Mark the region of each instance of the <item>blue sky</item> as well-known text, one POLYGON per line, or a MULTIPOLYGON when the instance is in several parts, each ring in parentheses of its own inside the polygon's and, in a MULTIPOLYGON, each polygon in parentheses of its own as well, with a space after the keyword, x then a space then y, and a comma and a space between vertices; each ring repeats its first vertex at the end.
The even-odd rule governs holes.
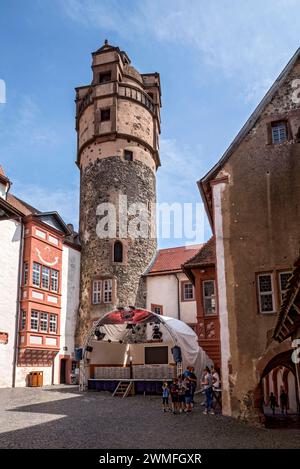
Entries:
MULTIPOLYGON (((43 210, 58 210, 67 221, 77 225, 79 172, 74 162, 76 157, 76 136, 74 128, 74 87, 87 84, 91 81, 91 52, 100 47, 105 39, 127 51, 134 65, 143 73, 157 71, 161 73, 163 107, 162 113, 161 157, 162 165, 157 174, 159 202, 201 202, 196 182, 219 159, 238 131, 300 44, 300 0, 231 1, 219 0, 169 0, 2 0, 0 7, 0 79, 6 80, 7 102, 0 105, 0 162, 13 182, 13 192, 43 210)), ((161 247, 180 245, 189 240, 173 239, 159 241, 161 247)), ((210 233, 206 222, 204 237, 208 237, 210 233)))

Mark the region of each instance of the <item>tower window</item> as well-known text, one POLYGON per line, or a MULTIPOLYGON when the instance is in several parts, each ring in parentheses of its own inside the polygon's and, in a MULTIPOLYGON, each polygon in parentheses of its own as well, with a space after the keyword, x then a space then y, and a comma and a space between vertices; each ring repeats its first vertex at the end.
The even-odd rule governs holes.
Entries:
POLYGON ((129 150, 125 150, 124 153, 124 159, 127 161, 133 161, 133 152, 129 150))
POLYGON ((93 283, 93 304, 100 304, 101 302, 102 281, 100 280, 95 280, 93 283))
POLYGON ((100 73, 99 76, 99 83, 101 84, 111 81, 111 71, 107 71, 107 72, 100 73))
POLYGON ((110 110, 109 108, 107 109, 102 109, 101 112, 101 122, 104 121, 109 121, 110 119, 110 110))
POLYGON ((114 244, 114 262, 123 262, 123 246, 121 242, 120 241, 116 241, 114 244))
POLYGON ((287 122, 285 121, 281 121, 279 122, 275 122, 271 124, 272 134, 272 143, 274 144, 281 143, 287 140, 288 136, 287 127, 287 122))
POLYGON ((103 292, 104 296, 104 303, 111 303, 112 301, 112 280, 110 279, 106 279, 108 280, 104 280, 103 292))

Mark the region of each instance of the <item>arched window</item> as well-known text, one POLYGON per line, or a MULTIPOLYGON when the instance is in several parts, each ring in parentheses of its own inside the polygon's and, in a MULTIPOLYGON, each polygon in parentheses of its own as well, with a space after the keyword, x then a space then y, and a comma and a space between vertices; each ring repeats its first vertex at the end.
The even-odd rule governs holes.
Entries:
POLYGON ((115 241, 114 246, 114 262, 123 262, 123 246, 121 242, 119 241, 115 241))

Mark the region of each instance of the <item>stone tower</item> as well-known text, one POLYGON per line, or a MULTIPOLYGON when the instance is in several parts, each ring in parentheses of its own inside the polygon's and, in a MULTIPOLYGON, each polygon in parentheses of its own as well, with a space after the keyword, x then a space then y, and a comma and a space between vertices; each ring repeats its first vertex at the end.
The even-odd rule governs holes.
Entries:
POLYGON ((159 153, 160 115, 161 98, 159 73, 141 74, 132 66, 126 53, 110 45, 105 41, 104 45, 92 54, 92 68, 93 76, 91 84, 76 88, 77 164, 80 170, 80 234, 82 246, 81 261, 81 297, 76 341, 81 342, 93 320, 116 307, 132 305, 145 307, 145 288, 142 276, 156 252, 155 218, 153 209, 156 201, 156 169, 160 166, 159 153))

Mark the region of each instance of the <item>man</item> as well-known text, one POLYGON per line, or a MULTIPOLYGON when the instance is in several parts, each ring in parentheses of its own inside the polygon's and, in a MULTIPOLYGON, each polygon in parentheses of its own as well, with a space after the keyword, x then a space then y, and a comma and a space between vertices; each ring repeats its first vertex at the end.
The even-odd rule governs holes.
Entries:
POLYGON ((287 394, 284 390, 283 388, 280 395, 280 401, 282 414, 287 414, 288 394, 287 396, 287 394))
POLYGON ((204 377, 202 383, 204 387, 205 397, 206 397, 206 401, 205 405, 206 407, 203 413, 206 415, 209 413, 213 415, 214 415, 214 412, 212 408, 213 392, 213 379, 209 367, 206 367, 204 377))
POLYGON ((191 385, 191 402, 194 407, 194 395, 197 385, 197 377, 194 372, 195 371, 194 367, 189 367, 190 374, 189 378, 191 385))

